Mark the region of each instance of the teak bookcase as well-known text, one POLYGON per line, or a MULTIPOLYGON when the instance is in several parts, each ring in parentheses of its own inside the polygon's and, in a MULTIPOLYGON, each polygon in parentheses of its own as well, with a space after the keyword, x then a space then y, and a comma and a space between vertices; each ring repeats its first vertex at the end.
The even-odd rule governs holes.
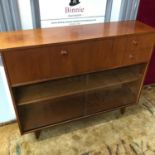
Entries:
POLYGON ((86 25, 32 30, 0 33, 0 51, 2 56, 15 110, 21 134, 27 133, 35 131, 37 136, 38 136, 40 130, 44 128, 94 115, 119 108, 120 108, 123 113, 125 107, 136 104, 138 101, 143 82, 152 51, 155 40, 155 29, 152 28, 137 21, 128 21, 124 22, 114 22, 110 23, 86 25))

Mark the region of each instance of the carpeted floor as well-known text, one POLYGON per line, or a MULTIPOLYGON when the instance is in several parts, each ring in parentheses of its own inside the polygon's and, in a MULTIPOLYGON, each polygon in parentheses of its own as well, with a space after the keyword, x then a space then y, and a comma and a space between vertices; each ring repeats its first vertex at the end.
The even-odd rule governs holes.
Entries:
POLYGON ((39 140, 36 140, 33 133, 22 136, 20 136, 17 124, 16 123, 6 126, 0 127, 0 155, 155 155, 155 87, 150 88, 144 88, 140 101, 140 105, 129 107, 124 115, 120 115, 119 111, 110 112, 96 117, 90 118, 80 121, 78 121, 59 126, 44 130, 42 132, 39 140))

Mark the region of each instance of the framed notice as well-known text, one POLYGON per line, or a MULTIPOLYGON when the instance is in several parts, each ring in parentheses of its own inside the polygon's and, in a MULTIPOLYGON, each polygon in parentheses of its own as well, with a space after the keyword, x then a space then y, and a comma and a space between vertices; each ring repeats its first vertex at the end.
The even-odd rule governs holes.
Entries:
POLYGON ((43 27, 52 27, 61 26, 76 25, 83 24, 100 23, 104 22, 105 15, 106 5, 107 0, 39 0, 40 7, 41 25, 43 27))

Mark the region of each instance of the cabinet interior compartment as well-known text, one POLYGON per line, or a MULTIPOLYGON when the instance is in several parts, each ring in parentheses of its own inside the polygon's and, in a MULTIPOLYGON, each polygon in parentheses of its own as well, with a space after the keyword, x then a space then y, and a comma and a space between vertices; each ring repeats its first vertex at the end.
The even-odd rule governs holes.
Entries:
POLYGON ((101 89, 94 91, 88 92, 86 95, 86 103, 87 107, 86 111, 86 115, 90 115, 96 113, 104 111, 106 111, 120 107, 131 105, 136 103, 137 97, 137 91, 140 85, 140 81, 137 80, 137 81, 130 82, 123 84, 106 88, 105 89, 101 89))
POLYGON ((13 91, 17 108, 18 108, 22 130, 25 132, 35 129, 70 120, 77 118, 83 117, 103 111, 109 110, 135 103, 137 98, 137 95, 143 75, 146 65, 147 64, 141 64, 104 71, 97 72, 76 76, 43 82, 35 84, 27 85, 23 86, 13 87, 13 91))
POLYGON ((66 96, 88 92, 94 90, 115 86, 133 81, 136 81, 137 79, 141 79, 142 76, 145 68, 145 64, 140 64, 138 65, 134 65, 132 66, 109 70, 92 73, 76 76, 59 79, 43 82, 35 84, 28 85, 16 87, 13 87, 13 91, 15 99, 16 104, 19 105, 29 104, 36 103, 43 101, 50 100, 66 96))
POLYGON ((80 95, 82 94, 78 95, 75 95, 52 100, 39 102, 36 104, 28 104, 23 106, 19 106, 18 108, 20 117, 21 126, 23 131, 26 132, 37 128, 41 128, 45 126, 48 126, 52 124, 56 124, 59 123, 80 117, 82 117, 84 114, 85 105, 84 104, 84 95, 80 95))

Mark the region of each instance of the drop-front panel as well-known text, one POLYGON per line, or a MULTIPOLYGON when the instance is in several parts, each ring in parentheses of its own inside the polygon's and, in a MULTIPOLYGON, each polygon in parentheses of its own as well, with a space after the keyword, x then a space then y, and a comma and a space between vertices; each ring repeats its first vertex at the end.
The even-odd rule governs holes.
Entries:
POLYGON ((107 111, 119 108, 123 109, 124 107, 135 104, 138 102, 139 97, 148 64, 152 53, 152 49, 155 41, 155 30, 152 28, 137 21, 129 21, 125 22, 114 22, 101 24, 97 24, 43 29, 1 33, 0 38, 0 49, 3 60, 14 105, 21 133, 25 133, 34 131, 38 131, 44 128, 54 125, 75 120, 94 115, 107 111))

